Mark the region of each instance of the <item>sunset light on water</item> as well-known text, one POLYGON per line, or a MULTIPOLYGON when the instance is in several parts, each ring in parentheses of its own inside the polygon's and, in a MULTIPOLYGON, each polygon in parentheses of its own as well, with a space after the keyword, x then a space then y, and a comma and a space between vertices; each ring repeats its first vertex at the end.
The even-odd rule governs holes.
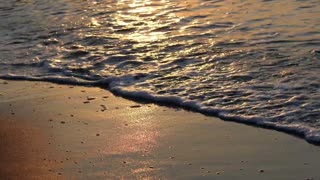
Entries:
POLYGON ((320 178, 317 170, 320 160, 318 145, 320 141, 320 11, 319 0, 187 0, 55 0, 0 0, 0 127, 0 146, 7 148, 0 149, 1 161, 0 179, 30 177, 78 179, 180 179, 239 179, 292 179, 292 174, 300 179, 320 178), (15 167, 21 167, 21 174, 16 173, 15 167))

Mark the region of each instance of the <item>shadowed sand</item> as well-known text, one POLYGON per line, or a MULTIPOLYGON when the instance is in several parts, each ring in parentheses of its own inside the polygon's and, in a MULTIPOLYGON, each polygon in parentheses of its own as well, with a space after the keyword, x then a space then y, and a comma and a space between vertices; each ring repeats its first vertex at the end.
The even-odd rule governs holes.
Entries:
POLYGON ((220 120, 220 119, 178 109, 164 107, 152 104, 140 104, 114 96, 105 90, 95 88, 59 85, 42 82, 8 81, 0 80, 0 179, 224 179, 280 179, 320 179, 320 147, 309 144, 303 140, 283 133, 220 120))

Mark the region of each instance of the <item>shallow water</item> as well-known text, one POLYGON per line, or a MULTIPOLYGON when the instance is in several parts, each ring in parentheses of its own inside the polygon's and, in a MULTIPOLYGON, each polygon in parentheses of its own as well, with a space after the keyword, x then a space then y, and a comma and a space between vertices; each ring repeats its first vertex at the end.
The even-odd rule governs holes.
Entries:
POLYGON ((177 0, 102 0, 98 1, 88 0, 84 1, 64 0, 24 0, 8 1, 0 0, 0 74, 2 78, 17 79, 40 80, 77 84, 102 86, 122 95, 183 106, 198 111, 215 115, 223 118, 296 133, 313 142, 320 142, 320 58, 320 0, 285 0, 281 1, 265 0, 260 1, 248 0, 191 0, 187 1, 177 0))

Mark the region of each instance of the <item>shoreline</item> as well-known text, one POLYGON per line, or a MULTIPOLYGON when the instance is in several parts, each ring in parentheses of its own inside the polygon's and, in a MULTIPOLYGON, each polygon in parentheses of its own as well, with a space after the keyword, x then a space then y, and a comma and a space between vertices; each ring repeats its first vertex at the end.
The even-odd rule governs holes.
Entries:
POLYGON ((279 125, 272 122, 257 121, 255 118, 251 119, 242 120, 238 118, 232 117, 224 117, 223 115, 219 115, 219 112, 213 112, 209 110, 200 110, 192 106, 184 105, 178 102, 173 101, 169 101, 157 99, 159 97, 150 95, 150 99, 140 95, 138 96, 133 96, 125 92, 120 91, 116 89, 117 90, 112 90, 109 88, 104 88, 110 85, 102 86, 98 84, 100 83, 92 82, 92 84, 87 84, 84 82, 71 83, 70 79, 62 81, 54 80, 54 81, 38 79, 22 77, 16 76, 18 77, 0 77, 0 80, 17 81, 42 82, 48 83, 52 83, 58 85, 74 86, 83 87, 89 87, 89 88, 93 87, 100 88, 111 93, 115 96, 129 100, 139 103, 145 104, 146 103, 155 104, 159 106, 163 106, 171 108, 180 108, 194 113, 198 113, 202 114, 206 116, 213 117, 220 119, 227 122, 232 122, 246 125, 258 128, 268 129, 288 134, 293 136, 298 137, 306 141, 306 142, 316 146, 320 146, 320 138, 318 135, 306 134, 316 130, 309 127, 302 126, 297 129, 296 124, 283 125, 279 125))
MULTIPOLYGON (((178 108, 167 107, 148 103, 133 102, 114 95, 106 90, 95 87, 64 85, 42 82, 0 80, 0 119, 1 127, 7 127, 0 129, 1 144, 11 143, 1 154, 1 161, 10 156, 5 162, 13 164, 4 171, 0 171, 0 177, 14 178, 13 174, 32 179, 35 177, 66 178, 86 179, 87 177, 101 179, 109 178, 116 179, 126 178, 135 179, 145 178, 156 179, 210 179, 214 178, 219 179, 295 179, 320 178, 317 168, 320 164, 320 148, 308 143, 304 140, 282 132, 249 126, 234 122, 227 121, 178 108), (27 167, 34 164, 38 166, 51 167, 41 171, 35 167, 35 171, 18 171, 17 164, 27 167), (36 139, 29 142, 33 149, 22 144, 27 139, 36 139), (21 164, 25 158, 31 158, 25 164, 21 164), (26 134, 20 136, 21 131, 26 134), (17 149, 10 153, 10 149, 17 149)), ((2 164, 1 169, 6 166, 2 164)))

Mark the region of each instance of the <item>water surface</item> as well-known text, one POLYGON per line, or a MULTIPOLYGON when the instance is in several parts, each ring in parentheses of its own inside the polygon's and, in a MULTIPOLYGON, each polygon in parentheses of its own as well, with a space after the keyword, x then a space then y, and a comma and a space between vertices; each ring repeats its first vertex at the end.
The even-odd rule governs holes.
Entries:
POLYGON ((281 1, 265 0, 258 1, 250 0, 191 0, 187 1, 177 0, 104 0, 97 1, 89 0, 84 1, 64 0, 17 0, 8 1, 0 0, 0 74, 2 78, 38 80, 76 84, 100 86, 122 95, 187 107, 200 112, 212 114, 228 120, 238 121, 295 133, 310 141, 320 142, 320 57, 320 0, 285 0, 281 1))

